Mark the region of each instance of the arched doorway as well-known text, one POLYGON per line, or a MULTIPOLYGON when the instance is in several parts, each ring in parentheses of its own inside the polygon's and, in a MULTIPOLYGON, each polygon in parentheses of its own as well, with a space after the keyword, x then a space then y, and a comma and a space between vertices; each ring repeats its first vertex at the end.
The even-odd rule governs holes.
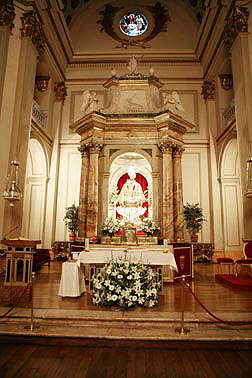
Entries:
POLYGON ((242 227, 242 218, 241 195, 238 149, 236 139, 231 139, 224 148, 221 160, 221 174, 222 202, 223 212, 224 236, 225 250, 230 251, 241 250, 242 246, 242 236, 243 232, 242 227))
POLYGON ((26 172, 26 178, 24 194, 24 200, 22 234, 24 237, 35 240, 42 240, 43 244, 44 230, 44 224, 45 210, 47 187, 47 161, 44 149, 37 139, 31 138, 29 145, 26 172))
POLYGON ((148 217, 152 218, 153 214, 152 201, 152 193, 153 189, 152 176, 152 171, 151 166, 149 162, 145 157, 138 153, 132 152, 128 152, 120 155, 113 161, 110 167, 109 185, 108 192, 108 216, 116 218, 123 218, 123 213, 120 213, 118 206, 120 207, 118 203, 118 198, 125 184, 129 178, 129 171, 130 169, 135 171, 135 181, 140 185, 142 192, 145 197, 145 201, 142 202, 143 211, 139 212, 139 217, 148 217))

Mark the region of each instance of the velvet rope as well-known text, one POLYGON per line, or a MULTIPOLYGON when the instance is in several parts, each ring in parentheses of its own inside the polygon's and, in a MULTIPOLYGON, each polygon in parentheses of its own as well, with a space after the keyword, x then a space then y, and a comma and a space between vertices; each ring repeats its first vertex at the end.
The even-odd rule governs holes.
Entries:
POLYGON ((29 287, 30 287, 31 283, 28 283, 20 295, 15 304, 13 304, 13 305, 7 312, 0 316, 0 320, 1 319, 5 317, 20 303, 22 299, 29 287))
POLYGON ((201 301, 200 301, 192 290, 189 283, 185 282, 184 283, 187 287, 194 298, 203 309, 211 316, 218 321, 224 324, 231 326, 240 326, 251 325, 252 323, 251 321, 241 322, 224 321, 215 315, 207 309, 201 301))

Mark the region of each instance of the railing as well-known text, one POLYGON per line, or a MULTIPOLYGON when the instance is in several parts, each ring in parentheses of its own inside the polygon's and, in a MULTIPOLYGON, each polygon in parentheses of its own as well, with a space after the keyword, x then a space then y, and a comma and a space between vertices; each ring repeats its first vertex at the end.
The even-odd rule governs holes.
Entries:
POLYGON ((39 124, 41 126, 44 128, 46 128, 47 120, 47 116, 40 108, 40 107, 35 100, 33 100, 32 107, 32 116, 39 124))
POLYGON ((233 99, 230 104, 224 111, 222 115, 222 118, 223 128, 231 121, 235 119, 235 103, 234 99, 233 99))

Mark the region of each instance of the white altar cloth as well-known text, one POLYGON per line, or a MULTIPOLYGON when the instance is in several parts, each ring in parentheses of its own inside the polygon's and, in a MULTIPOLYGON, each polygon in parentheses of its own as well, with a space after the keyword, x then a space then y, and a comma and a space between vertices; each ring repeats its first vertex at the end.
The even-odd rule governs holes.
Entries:
MULTIPOLYGON (((177 267, 175 259, 173 253, 169 252, 165 253, 160 249, 133 249, 127 251, 127 257, 133 261, 142 263, 148 265, 168 266, 177 271, 177 267)), ((79 267, 81 263, 86 264, 104 264, 113 258, 121 257, 125 256, 124 248, 113 249, 105 248, 96 248, 98 249, 93 249, 89 252, 80 252, 77 263, 79 267)))
POLYGON ((85 278, 84 274, 83 269, 80 268, 76 262, 72 261, 71 262, 67 261, 62 264, 62 271, 60 284, 59 291, 58 295, 64 297, 77 297, 81 295, 85 290, 86 292, 85 283, 85 278))

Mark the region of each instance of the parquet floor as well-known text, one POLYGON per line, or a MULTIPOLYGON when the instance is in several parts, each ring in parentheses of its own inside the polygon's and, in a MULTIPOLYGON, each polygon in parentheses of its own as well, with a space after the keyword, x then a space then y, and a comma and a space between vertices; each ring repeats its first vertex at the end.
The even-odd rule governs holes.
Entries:
MULTIPOLYGON (((9 343, 0 336, 0 378, 105 378, 109 377, 122 378, 224 378, 248 378, 252 376, 252 349, 239 347, 230 349, 228 342, 222 344, 221 350, 218 346, 209 348, 193 347, 178 343, 173 347, 164 344, 154 348, 152 344, 143 342, 134 347, 115 345, 105 346, 98 343, 88 346, 54 345, 50 345, 50 339, 42 345, 27 345, 27 341, 23 344, 16 344, 15 337, 9 343)), ((220 312, 229 318, 236 315, 235 321, 244 313, 251 313, 252 307, 252 293, 231 288, 215 281, 214 275, 217 271, 217 265, 198 263, 195 267, 195 278, 191 284, 192 288, 201 301, 213 312, 220 312)), ((46 267, 37 273, 34 288, 34 309, 40 309, 105 311, 109 310, 92 305, 91 294, 85 294, 78 298, 67 298, 61 299, 58 294, 61 272, 61 262, 52 262, 50 270, 46 267)), ((178 312, 182 311, 181 292, 181 283, 176 283, 172 285, 166 285, 160 297, 158 306, 153 309, 139 309, 133 310, 139 314, 156 312, 178 312)), ((203 309, 196 303, 190 293, 186 290, 185 295, 184 311, 191 312, 203 313, 203 309)), ((112 307, 109 311, 117 311, 112 307)))
MULTIPOLYGON (((252 312, 252 293, 231 288, 215 280, 214 276, 217 271, 217 265, 206 263, 194 263, 195 277, 191 284, 192 289, 200 300, 211 312, 252 312)), ((100 311, 107 311, 107 308, 101 308, 93 305, 91 295, 87 293, 78 298, 64 298, 63 300, 58 296, 58 292, 61 274, 61 262, 52 262, 49 271, 46 265, 37 273, 34 286, 34 307, 42 309, 93 310, 100 311)), ((152 309, 147 310, 143 308, 136 309, 133 311, 142 312, 179 312, 182 310, 181 291, 181 283, 178 282, 174 284, 166 284, 162 293, 159 298, 158 306, 152 309)), ((185 294, 184 310, 187 312, 198 312, 205 311, 195 301, 187 288, 185 294)))
POLYGON ((176 349, 172 350, 156 349, 101 348, 92 348, 56 346, 12 345, 0 345, 0 378, 7 378, 127 378, 240 378, 248 378, 252 376, 252 351, 204 350, 184 350, 176 349))

